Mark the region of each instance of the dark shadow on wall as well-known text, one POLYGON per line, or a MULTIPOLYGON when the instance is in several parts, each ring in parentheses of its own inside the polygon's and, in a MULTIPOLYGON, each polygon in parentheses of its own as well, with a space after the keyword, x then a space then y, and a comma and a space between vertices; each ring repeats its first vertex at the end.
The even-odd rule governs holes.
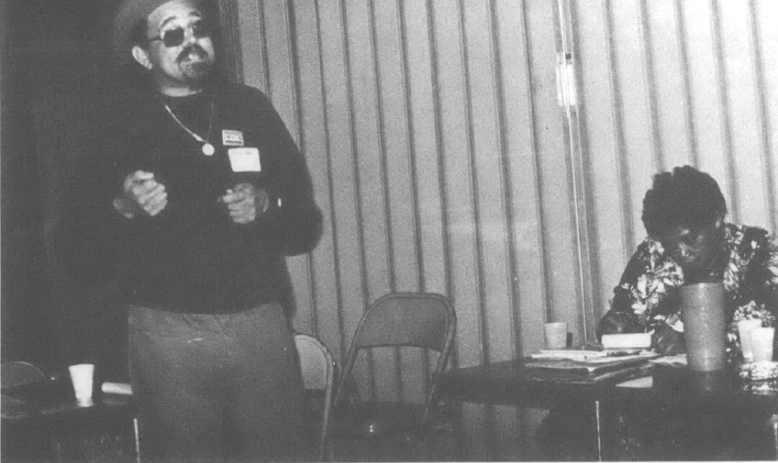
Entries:
MULTIPOLYGON (((79 177, 77 166, 82 158, 93 151, 98 139, 90 134, 90 129, 118 94, 117 74, 111 63, 108 28, 116 0, 2 0, 2 76, 0 150, 2 178, 2 281, 0 285, 2 292, 2 360, 25 359, 63 369, 62 340, 72 337, 62 311, 64 301, 60 298, 69 286, 63 267, 57 241, 66 186, 79 177)), ((124 322, 116 302, 115 287, 110 284, 96 292, 87 309, 99 320, 99 345, 89 347, 100 354, 98 360, 109 369, 125 370, 124 322)))

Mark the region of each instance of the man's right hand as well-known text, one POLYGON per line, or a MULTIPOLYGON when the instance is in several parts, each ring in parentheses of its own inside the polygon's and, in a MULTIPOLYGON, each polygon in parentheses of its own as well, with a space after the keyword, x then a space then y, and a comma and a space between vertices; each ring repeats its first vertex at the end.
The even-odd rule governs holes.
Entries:
POLYGON ((133 218, 140 214, 144 213, 154 217, 166 208, 168 201, 165 186, 157 182, 153 173, 139 170, 126 176, 124 181, 122 194, 113 201, 114 208, 126 218, 133 218))

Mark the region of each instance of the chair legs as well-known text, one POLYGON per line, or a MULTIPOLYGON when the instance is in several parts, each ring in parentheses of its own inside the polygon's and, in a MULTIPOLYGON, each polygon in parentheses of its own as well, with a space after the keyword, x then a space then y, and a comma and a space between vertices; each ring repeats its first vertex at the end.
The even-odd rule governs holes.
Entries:
POLYGON ((141 461, 140 445, 139 430, 138 417, 133 418, 133 431, 134 439, 135 459, 136 463, 140 463, 141 461))

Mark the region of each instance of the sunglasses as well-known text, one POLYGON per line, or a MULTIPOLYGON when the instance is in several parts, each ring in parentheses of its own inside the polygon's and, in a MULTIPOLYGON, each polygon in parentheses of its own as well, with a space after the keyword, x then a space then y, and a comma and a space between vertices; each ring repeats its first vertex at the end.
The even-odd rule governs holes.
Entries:
POLYGON ((191 29, 193 36, 198 39, 203 38, 210 37, 212 32, 210 25, 205 20, 199 20, 192 23, 185 28, 183 27, 178 27, 164 31, 158 36, 147 39, 149 42, 158 40, 163 42, 166 48, 170 48, 179 46, 184 42, 186 34, 186 29, 191 29))

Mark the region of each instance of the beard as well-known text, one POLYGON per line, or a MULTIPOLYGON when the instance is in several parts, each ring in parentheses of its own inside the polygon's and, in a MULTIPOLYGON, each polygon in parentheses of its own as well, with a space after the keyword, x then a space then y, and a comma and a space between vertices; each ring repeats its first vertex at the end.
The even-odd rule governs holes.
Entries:
POLYGON ((203 48, 196 44, 192 44, 182 51, 177 60, 179 66, 187 82, 195 84, 201 84, 209 77, 214 67, 214 61, 213 56, 209 55, 203 48))

